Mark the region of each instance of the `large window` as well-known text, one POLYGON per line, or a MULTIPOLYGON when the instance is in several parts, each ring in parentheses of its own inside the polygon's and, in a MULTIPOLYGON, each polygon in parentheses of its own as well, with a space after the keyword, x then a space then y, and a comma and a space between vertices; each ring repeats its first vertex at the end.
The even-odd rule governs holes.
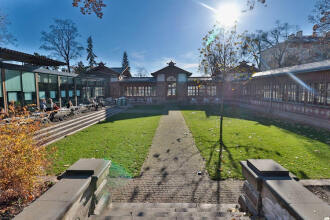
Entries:
POLYGON ((5 73, 5 83, 7 92, 7 96, 8 102, 15 102, 16 105, 24 105, 24 101, 21 84, 21 75, 20 71, 14 70, 7 70, 6 68, 5 73))
POLYGON ((156 94, 156 90, 154 86, 136 86, 138 87, 132 86, 126 86, 125 93, 126 96, 155 96, 156 94))
POLYGON ((54 101, 52 102, 58 103, 59 99, 58 88, 58 75, 48 74, 39 73, 38 83, 39 85, 39 100, 44 99, 48 100, 50 98, 54 101))
POLYGON ((325 104, 326 90, 326 84, 322 82, 321 83, 317 83, 315 84, 316 94, 316 103, 319 104, 325 104))
POLYGON ((30 72, 23 72, 22 75, 22 83, 24 95, 24 104, 32 104, 36 102, 36 98, 35 94, 36 90, 35 83, 35 74, 30 72))
POLYGON ((188 96, 216 96, 216 86, 210 85, 202 85, 196 86, 198 85, 194 85, 192 86, 188 86, 188 96))
POLYGON ((169 83, 168 85, 167 96, 175 96, 176 94, 176 83, 169 83))

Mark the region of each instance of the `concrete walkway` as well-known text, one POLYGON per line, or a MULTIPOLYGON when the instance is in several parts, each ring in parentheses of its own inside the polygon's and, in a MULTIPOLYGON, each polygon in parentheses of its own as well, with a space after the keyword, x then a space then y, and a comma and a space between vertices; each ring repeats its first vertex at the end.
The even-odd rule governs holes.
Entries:
POLYGON ((112 182, 117 187, 110 187, 111 196, 113 202, 125 202, 180 203, 236 203, 241 192, 243 181, 234 180, 218 181, 211 181, 205 169, 204 161, 194 143, 193 138, 188 128, 180 111, 169 111, 169 115, 163 115, 160 120, 159 125, 156 131, 148 157, 143 165, 140 177, 124 181, 118 183, 118 179, 112 182), (200 170, 203 175, 197 175, 200 170))

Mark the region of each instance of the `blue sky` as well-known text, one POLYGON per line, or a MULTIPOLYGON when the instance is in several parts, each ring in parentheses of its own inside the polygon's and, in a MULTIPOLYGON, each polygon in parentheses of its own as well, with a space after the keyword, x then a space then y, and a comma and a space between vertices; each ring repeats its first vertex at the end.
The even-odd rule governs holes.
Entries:
MULTIPOLYGON (((163 67, 172 58, 179 66, 191 71, 196 75, 200 75, 197 71, 199 62, 198 49, 201 45, 201 39, 212 27, 215 23, 215 18, 211 11, 202 6, 195 0, 103 0, 108 5, 104 10, 104 16, 101 20, 94 15, 82 15, 78 9, 71 6, 72 0, 0 0, 0 10, 6 14, 11 24, 8 29, 18 39, 16 47, 9 44, 8 48, 30 53, 37 52, 44 55, 49 55, 47 51, 39 50, 41 31, 47 31, 54 18, 70 19, 75 22, 81 35, 80 41, 86 48, 86 38, 91 35, 94 42, 94 51, 98 57, 97 61, 104 61, 109 66, 120 66, 123 52, 127 50, 133 74, 138 67, 145 67, 149 73, 163 67)), ((241 15, 238 22, 238 31, 262 29, 266 30, 272 27, 277 19, 298 26, 306 34, 312 34, 312 24, 308 23, 307 17, 310 13, 316 0, 267 0, 267 7, 259 5, 254 10, 241 15)), ((215 8, 222 4, 233 1, 243 9, 247 0, 199 0, 203 3, 215 8)), ((85 50, 81 58, 72 63, 75 63, 82 59, 85 63, 86 55, 85 50)))

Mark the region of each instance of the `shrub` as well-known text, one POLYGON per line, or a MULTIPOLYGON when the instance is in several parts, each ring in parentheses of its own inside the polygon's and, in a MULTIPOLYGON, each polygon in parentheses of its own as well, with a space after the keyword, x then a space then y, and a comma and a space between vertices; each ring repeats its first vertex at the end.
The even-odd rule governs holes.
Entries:
POLYGON ((33 138, 34 132, 39 129, 39 124, 30 119, 22 117, 18 118, 12 118, 10 123, 0 123, 0 204, 7 204, 16 201, 30 201, 34 199, 36 194, 34 191, 40 186, 41 182, 38 177, 44 174, 46 166, 49 164, 47 154, 46 147, 38 146, 36 141, 33 138))

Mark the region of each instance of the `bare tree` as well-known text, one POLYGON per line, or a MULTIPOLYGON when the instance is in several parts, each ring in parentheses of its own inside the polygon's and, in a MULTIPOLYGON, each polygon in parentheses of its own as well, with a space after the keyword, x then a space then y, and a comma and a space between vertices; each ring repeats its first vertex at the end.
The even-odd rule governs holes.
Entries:
POLYGON ((237 36, 236 27, 231 28, 233 29, 226 30, 222 28, 215 28, 211 31, 203 38, 202 47, 200 50, 201 59, 200 68, 206 72, 211 72, 211 75, 215 76, 219 78, 221 82, 220 107, 220 136, 219 140, 220 144, 220 155, 222 155, 222 150, 224 145, 223 138, 223 126, 224 110, 225 88, 229 73, 231 69, 235 67, 238 63, 240 56, 240 40, 238 34, 237 36))
POLYGON ((290 44, 289 37, 290 32, 294 29, 295 26, 290 25, 287 23, 281 23, 280 21, 276 21, 275 26, 274 28, 262 35, 262 40, 265 44, 265 46, 270 49, 268 49, 268 53, 271 54, 272 58, 275 62, 273 63, 262 63, 267 61, 263 60, 262 60, 261 64, 265 64, 269 67, 266 68, 279 68, 284 66, 283 64, 284 58, 288 50, 289 44, 290 44))
POLYGON ((41 40, 43 43, 40 48, 52 52, 52 55, 58 57, 63 58, 67 65, 68 72, 71 72, 70 63, 71 60, 77 58, 81 56, 81 52, 84 48, 75 40, 80 36, 76 27, 75 23, 68 19, 64 20, 59 19, 55 19, 53 24, 49 26, 50 31, 48 32, 43 31, 42 34, 41 40))
POLYGON ((16 40, 12 34, 8 32, 8 30, 7 28, 10 23, 7 18, 7 16, 0 11, 0 45, 4 44, 5 45, 9 44, 13 44, 17 41, 16 40))
POLYGON ((146 68, 142 67, 138 67, 137 70, 136 77, 147 77, 148 76, 148 72, 147 72, 146 68))
POLYGON ((315 5, 311 15, 308 18, 311 23, 314 24, 313 29, 316 32, 323 34, 325 34, 330 31, 330 0, 318 0, 315 5))
POLYGON ((265 48, 266 50, 267 46, 264 41, 263 39, 266 37, 267 33, 261 30, 257 30, 255 33, 251 33, 245 32, 245 33, 241 35, 242 43, 242 48, 241 53, 243 57, 247 60, 255 64, 258 68, 259 70, 261 67, 261 60, 260 62, 261 57, 261 53, 265 48))

